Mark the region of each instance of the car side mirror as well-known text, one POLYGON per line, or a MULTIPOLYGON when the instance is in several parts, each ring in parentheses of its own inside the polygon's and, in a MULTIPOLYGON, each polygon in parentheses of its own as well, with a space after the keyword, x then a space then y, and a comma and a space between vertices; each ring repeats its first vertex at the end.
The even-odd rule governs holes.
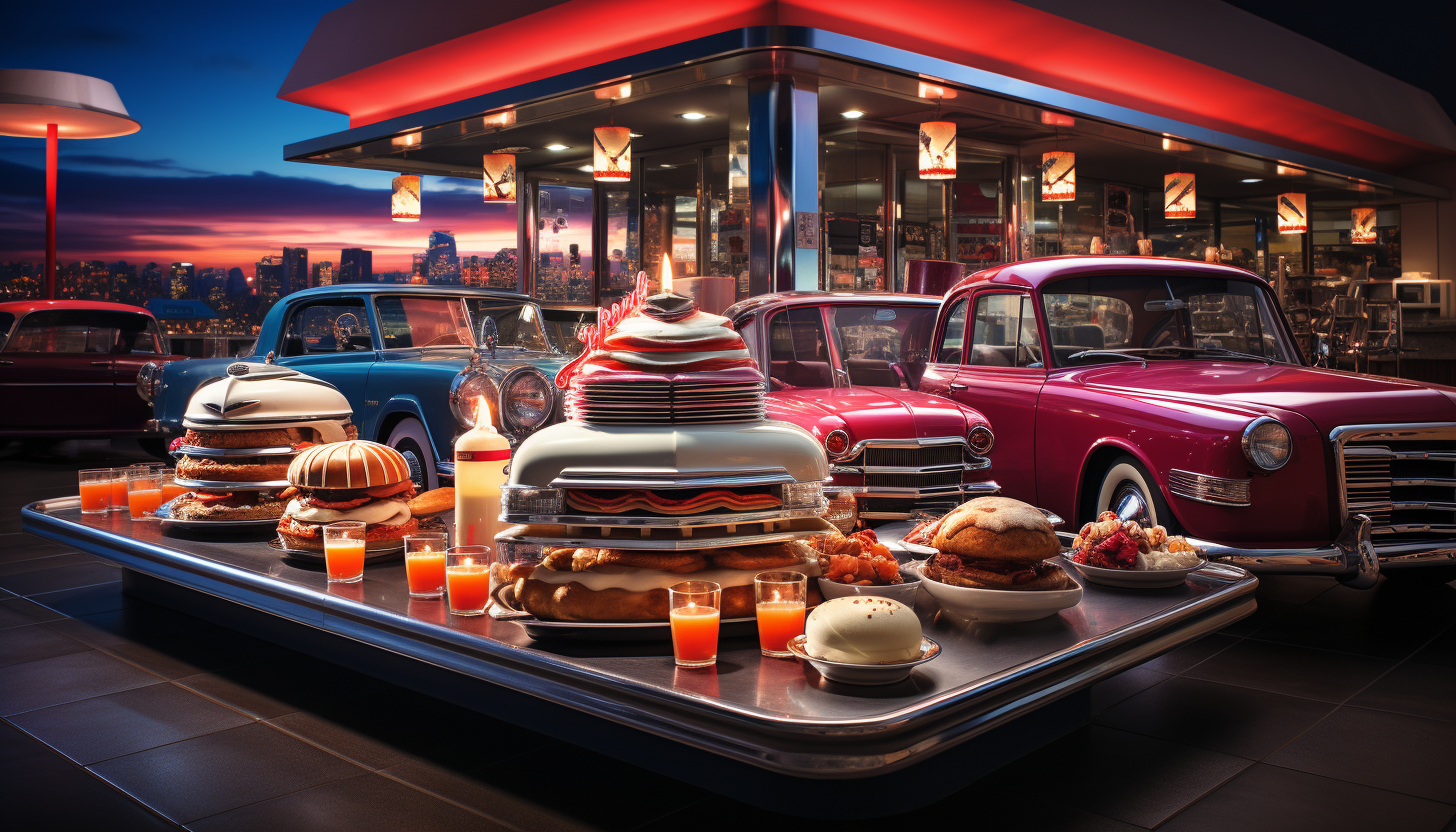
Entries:
POLYGON ((1145 310, 1151 312, 1170 311, 1186 309, 1187 305, 1185 301, 1180 299, 1166 299, 1164 300, 1150 300, 1145 302, 1143 306, 1145 310))

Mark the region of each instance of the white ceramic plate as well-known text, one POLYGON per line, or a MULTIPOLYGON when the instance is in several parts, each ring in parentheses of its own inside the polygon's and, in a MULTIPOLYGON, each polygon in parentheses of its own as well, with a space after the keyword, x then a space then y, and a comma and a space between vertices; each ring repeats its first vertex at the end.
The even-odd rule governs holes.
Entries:
POLYGON ((892 585, 872 586, 849 585, 830 581, 822 577, 817 578, 821 593, 826 600, 850 596, 870 596, 888 598, 913 609, 915 600, 922 582, 918 574, 901 568, 901 573, 904 583, 892 585))
POLYGON ((1038 591, 983 589, 956 586, 925 578, 921 584, 922 588, 937 601, 944 610, 954 616, 977 621, 1012 623, 1032 621, 1051 616, 1079 604, 1084 592, 1080 584, 1066 590, 1038 591))
POLYGON ((940 653, 940 646, 934 641, 922 636, 920 657, 909 661, 878 664, 847 663, 815 658, 804 651, 807 635, 799 635, 790 640, 787 646, 789 651, 802 660, 810 664, 825 678, 835 682, 858 685, 881 685, 897 683, 909 677, 914 668, 935 658, 940 653))
POLYGON ((1207 562, 1201 558, 1197 565, 1188 568, 1164 570, 1132 570, 1112 569, 1077 563, 1064 555, 1062 559, 1067 567, 1076 569, 1088 580, 1102 585, 1125 588, 1167 588, 1182 585, 1189 574, 1205 566, 1207 562))

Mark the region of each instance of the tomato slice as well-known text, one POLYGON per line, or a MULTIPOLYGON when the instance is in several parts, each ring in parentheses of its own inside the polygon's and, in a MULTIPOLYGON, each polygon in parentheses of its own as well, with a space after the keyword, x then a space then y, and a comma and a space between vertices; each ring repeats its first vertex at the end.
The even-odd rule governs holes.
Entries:
POLYGON ((230 498, 233 496, 232 492, 219 494, 213 493, 202 493, 194 492, 195 497, 198 502, 204 504, 209 504, 219 502, 230 498))
POLYGON ((383 498, 400 493, 412 488, 414 485, 412 481, 407 480, 393 485, 382 486, 365 490, 365 493, 376 498, 383 498))

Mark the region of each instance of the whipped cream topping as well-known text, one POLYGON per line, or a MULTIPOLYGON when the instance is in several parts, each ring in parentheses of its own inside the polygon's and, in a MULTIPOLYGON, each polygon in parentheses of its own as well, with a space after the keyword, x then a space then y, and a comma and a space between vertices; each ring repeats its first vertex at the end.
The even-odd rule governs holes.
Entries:
POLYGON ((324 524, 343 521, 360 521, 370 524, 401 525, 409 521, 412 515, 406 503, 395 500, 377 500, 349 510, 340 511, 315 507, 305 507, 298 498, 291 499, 285 510, 285 515, 305 522, 324 524))

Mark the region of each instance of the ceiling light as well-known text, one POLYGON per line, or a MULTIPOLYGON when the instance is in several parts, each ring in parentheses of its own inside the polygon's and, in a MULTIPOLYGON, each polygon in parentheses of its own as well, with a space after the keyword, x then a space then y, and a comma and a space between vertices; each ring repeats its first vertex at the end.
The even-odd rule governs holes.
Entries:
POLYGON ((642 137, 643 134, 638 133, 634 132, 629 133, 629 134, 631 138, 638 138, 642 137))
POLYGON ((674 165, 670 164, 662 163, 664 164, 659 164, 659 167, 665 169, 671 169, 675 167, 674 165))
POLYGON ((594 172, 594 167, 591 165, 583 165, 578 168, 579 171, 590 173, 594 172))
POLYGON ((1240 181, 1245 184, 1251 184, 1258 183, 1264 181, 1260 178, 1247 178, 1240 181))
POLYGON ((545 145, 545 149, 558 152, 570 149, 569 146, 557 143, 545 145))
POLYGON ((701 120, 707 118, 707 115, 699 112, 688 112, 679 114, 679 117, 688 120, 701 120))
POLYGON ((849 110, 841 113, 841 116, 847 119, 858 119, 865 115, 864 111, 856 110, 849 110))

